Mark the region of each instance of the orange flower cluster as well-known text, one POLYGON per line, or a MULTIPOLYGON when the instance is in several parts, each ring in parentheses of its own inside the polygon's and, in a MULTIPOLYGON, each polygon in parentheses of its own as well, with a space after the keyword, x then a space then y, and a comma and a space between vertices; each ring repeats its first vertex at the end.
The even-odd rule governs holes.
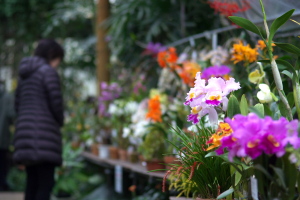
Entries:
POLYGON ((201 71, 201 67, 197 63, 188 61, 183 64, 183 67, 178 74, 180 74, 179 75, 183 81, 185 83, 191 87, 193 87, 194 86, 194 82, 195 78, 197 72, 201 71))
POLYGON ((160 100, 159 95, 154 96, 153 98, 149 99, 148 104, 148 112, 146 116, 146 118, 149 118, 155 122, 162 122, 162 117, 161 119, 162 112, 161 114, 160 100))
POLYGON ((159 64, 162 68, 167 67, 171 67, 169 68, 175 69, 177 65, 176 64, 178 57, 177 52, 176 54, 176 49, 173 47, 171 47, 167 49, 167 50, 159 52, 157 56, 157 60, 159 64))
POLYGON ((244 61, 248 63, 256 62, 258 54, 257 48, 252 49, 248 43, 245 47, 241 41, 237 44, 234 44, 233 47, 232 57, 231 60, 234 61, 234 65, 235 64, 239 62, 244 61))
MULTIPOLYGON (((262 40, 258 40, 258 42, 256 46, 258 48, 262 50, 264 50, 266 47, 266 45, 264 41, 262 40)), ((272 45, 272 46, 276 46, 273 42, 272 45)))
POLYGON ((219 126, 215 134, 213 134, 207 142, 207 144, 211 145, 205 150, 208 151, 215 148, 220 146, 221 144, 221 139, 226 136, 230 135, 232 132, 232 130, 229 124, 227 123, 221 122, 220 121, 219 126))

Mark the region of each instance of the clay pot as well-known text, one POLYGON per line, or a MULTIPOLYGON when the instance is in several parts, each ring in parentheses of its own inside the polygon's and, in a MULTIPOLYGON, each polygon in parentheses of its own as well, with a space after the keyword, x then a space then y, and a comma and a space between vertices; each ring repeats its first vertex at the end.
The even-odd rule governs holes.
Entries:
POLYGON ((125 161, 127 161, 128 157, 128 152, 126 151, 128 150, 120 149, 118 151, 119 156, 118 154, 120 160, 125 161))
POLYGON ((172 167, 171 163, 172 164, 180 164, 182 163, 178 160, 179 159, 174 156, 164 156, 164 161, 166 164, 166 169, 170 170, 172 167))
MULTIPOLYGON (((147 163, 146 167, 148 171, 156 170, 161 169, 165 169, 165 165, 163 161, 161 160, 149 160, 151 161, 146 161, 146 165, 147 163)), ((159 172, 161 171, 156 171, 159 172)))
POLYGON ((99 144, 92 144, 91 147, 91 153, 94 155, 99 156, 99 144))
POLYGON ((119 149, 117 147, 111 146, 110 145, 109 150, 110 158, 113 159, 119 159, 119 152, 118 154, 119 149))
POLYGON ((144 156, 139 154, 138 156, 139 160, 141 163, 144 162, 145 162, 145 160, 144 156))
POLYGON ((139 156, 137 152, 132 152, 128 153, 128 161, 132 163, 137 163, 139 160, 139 156))
POLYGON ((72 149, 78 149, 79 148, 81 143, 79 142, 81 141, 72 141, 71 145, 72 149))

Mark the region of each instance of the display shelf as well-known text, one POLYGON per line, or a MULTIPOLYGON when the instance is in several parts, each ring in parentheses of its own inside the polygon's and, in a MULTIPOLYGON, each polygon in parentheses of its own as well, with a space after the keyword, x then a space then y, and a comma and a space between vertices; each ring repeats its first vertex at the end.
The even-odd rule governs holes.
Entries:
POLYGON ((91 153, 87 152, 83 152, 82 155, 85 159, 93 163, 104 167, 108 167, 121 166, 125 169, 130 170, 130 171, 145 175, 159 178, 163 178, 165 176, 165 172, 151 172, 147 171, 146 167, 145 167, 140 164, 131 163, 126 161, 111 159, 103 159, 91 153))

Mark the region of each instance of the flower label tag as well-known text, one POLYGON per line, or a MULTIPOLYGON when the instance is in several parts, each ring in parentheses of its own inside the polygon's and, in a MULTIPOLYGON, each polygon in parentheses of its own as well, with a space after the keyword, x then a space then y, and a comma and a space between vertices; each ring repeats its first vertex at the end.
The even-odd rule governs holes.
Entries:
POLYGON ((124 193, 123 192, 123 171, 122 166, 118 165, 116 165, 115 168, 115 191, 120 194, 124 193))
POLYGON ((258 200, 258 189, 257 180, 253 175, 250 179, 251 183, 251 195, 253 199, 254 200, 258 200))

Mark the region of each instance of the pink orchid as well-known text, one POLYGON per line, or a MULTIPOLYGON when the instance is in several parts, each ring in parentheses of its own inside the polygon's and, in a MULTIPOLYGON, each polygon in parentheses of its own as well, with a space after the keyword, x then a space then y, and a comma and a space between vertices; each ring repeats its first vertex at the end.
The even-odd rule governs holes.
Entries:
POLYGON ((194 87, 190 89, 189 93, 187 95, 185 105, 189 105, 192 108, 191 113, 188 117, 188 121, 192 121, 194 124, 198 123, 200 118, 208 114, 211 123, 217 123, 218 119, 218 115, 215 107, 219 107, 225 111, 227 110, 228 100, 227 95, 231 92, 240 89, 240 84, 233 79, 235 78, 231 78, 226 81, 221 78, 217 78, 213 77, 208 80, 208 84, 206 86, 206 80, 201 78, 201 72, 196 73, 196 78, 194 87))

